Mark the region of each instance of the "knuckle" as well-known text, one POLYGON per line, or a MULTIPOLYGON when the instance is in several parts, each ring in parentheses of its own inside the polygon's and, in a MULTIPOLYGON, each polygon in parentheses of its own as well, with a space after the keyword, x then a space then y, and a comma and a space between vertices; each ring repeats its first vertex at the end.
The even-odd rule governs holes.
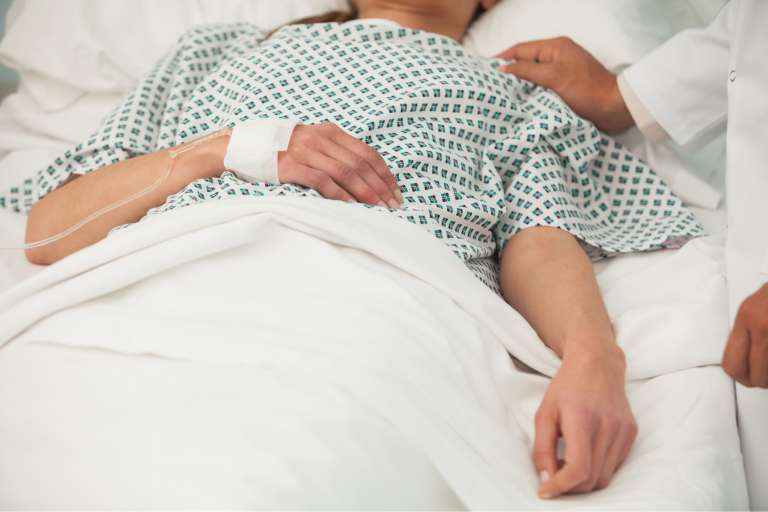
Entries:
POLYGON ((587 465, 583 465, 577 467, 573 469, 572 473, 573 481, 579 486, 588 486, 591 474, 590 469, 587 465))
POLYGON ((618 416, 613 415, 609 415, 602 419, 602 424, 603 428, 610 432, 614 432, 619 430, 624 423, 624 421, 618 416))
POLYGON ((346 165, 340 164, 337 169, 339 177, 342 181, 349 181, 354 178, 356 174, 355 170, 351 167, 346 165))
POLYGON ((351 160, 350 164, 354 169, 361 170, 365 168, 367 163, 365 159, 359 156, 354 156, 351 160))
POLYGON ((759 312, 759 308, 755 306, 755 301, 749 298, 744 300, 738 310, 738 316, 742 317, 747 320, 751 320, 756 317, 759 312))
POLYGON ((368 189, 362 193, 360 194, 360 198, 365 202, 373 204, 378 203, 380 200, 378 196, 372 191, 372 190, 368 189))
POLYGON ((328 134, 332 134, 336 133, 339 129, 338 126, 333 123, 321 123, 320 128, 324 133, 328 134))
POLYGON ((548 460, 550 453, 545 447, 538 446, 533 449, 532 454, 534 461, 539 462, 544 462, 548 460))
POLYGON ((595 484, 595 489, 603 489, 607 487, 610 482, 611 478, 610 476, 600 476, 602 477, 598 478, 595 484))
POLYGON ((309 187, 319 190, 326 187, 330 180, 327 175, 320 173, 313 173, 308 176, 309 187))

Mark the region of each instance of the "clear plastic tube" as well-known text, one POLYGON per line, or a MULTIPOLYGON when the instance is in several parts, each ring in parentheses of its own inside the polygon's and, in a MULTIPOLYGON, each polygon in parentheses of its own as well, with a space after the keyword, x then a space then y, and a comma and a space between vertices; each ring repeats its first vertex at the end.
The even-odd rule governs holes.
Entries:
POLYGON ((160 177, 147 187, 100 209, 63 231, 41 240, 24 244, 19 246, 6 247, 0 246, 0 250, 27 250, 42 247, 58 241, 69 236, 88 224, 111 212, 153 192, 166 182, 173 172, 177 157, 196 148, 202 144, 213 139, 230 134, 232 130, 224 129, 191 142, 181 147, 173 148, 169 151, 170 160, 167 167, 160 177))

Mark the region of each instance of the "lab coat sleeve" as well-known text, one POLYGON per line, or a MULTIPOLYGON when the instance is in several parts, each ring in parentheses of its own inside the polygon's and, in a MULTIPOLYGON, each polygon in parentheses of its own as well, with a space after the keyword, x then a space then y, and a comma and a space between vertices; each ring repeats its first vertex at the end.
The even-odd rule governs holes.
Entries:
POLYGON ((721 11, 713 22, 706 28, 686 30, 678 34, 623 72, 621 78, 628 86, 662 128, 679 145, 707 142, 725 129, 728 106, 727 91, 730 57, 730 44, 735 18, 736 2, 730 2, 721 11))

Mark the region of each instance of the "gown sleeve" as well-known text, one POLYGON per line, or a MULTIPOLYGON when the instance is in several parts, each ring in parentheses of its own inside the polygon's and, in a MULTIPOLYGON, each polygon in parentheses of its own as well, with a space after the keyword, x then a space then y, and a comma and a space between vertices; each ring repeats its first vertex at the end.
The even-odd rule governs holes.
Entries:
MULTIPOLYGON (((27 213, 34 203, 72 178, 118 162, 173 146, 185 128, 179 124, 187 100, 205 77, 226 61, 255 48, 266 36, 265 32, 246 22, 198 26, 183 34, 167 55, 160 60, 130 94, 123 99, 102 122, 98 129, 86 140, 66 151, 32 177, 6 191, 0 191, 0 206, 21 213, 27 213)), ((184 136, 191 139, 216 130, 218 126, 212 124, 208 126, 194 127, 184 136)))

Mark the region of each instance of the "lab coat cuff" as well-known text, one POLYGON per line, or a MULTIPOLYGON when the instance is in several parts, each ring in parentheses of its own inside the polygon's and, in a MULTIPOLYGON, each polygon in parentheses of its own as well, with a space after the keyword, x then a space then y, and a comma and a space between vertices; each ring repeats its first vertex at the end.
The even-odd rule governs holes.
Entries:
POLYGON ((617 82, 620 93, 636 125, 646 138, 653 142, 661 142, 671 138, 665 130, 656 120, 647 108, 643 104, 636 93, 632 89, 623 73, 617 77, 617 82))
POLYGON ((261 182, 274 185, 280 183, 278 174, 277 153, 287 149, 293 130, 297 123, 291 120, 262 119, 248 121, 233 128, 229 143, 224 160, 224 165, 226 169, 236 174, 240 179, 252 183, 261 182))

